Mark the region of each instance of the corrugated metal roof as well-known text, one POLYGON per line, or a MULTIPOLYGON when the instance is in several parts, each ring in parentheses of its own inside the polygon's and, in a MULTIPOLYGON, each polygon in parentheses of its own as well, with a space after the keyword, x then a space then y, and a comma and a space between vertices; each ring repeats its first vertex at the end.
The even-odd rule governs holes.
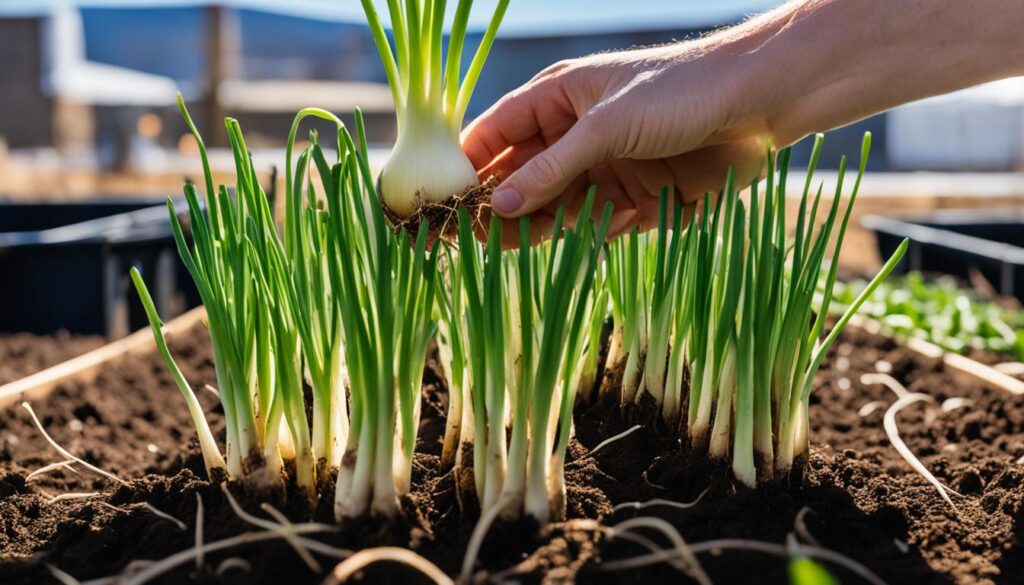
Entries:
MULTIPOLYGON (((633 0, 626 2, 615 0, 512 0, 502 28, 502 36, 537 36, 659 29, 697 29, 735 21, 749 14, 759 12, 780 4, 782 0, 633 0)), ((292 0, 286 3, 279 0, 4 0, 0 5, 0 16, 18 16, 45 15, 55 4, 68 3, 85 8, 118 8, 193 7, 217 5, 279 13, 321 20, 362 22, 364 17, 358 0, 292 0)), ((474 29, 484 28, 495 1, 476 1, 472 12, 471 25, 474 29)), ((376 0, 383 18, 387 13, 384 0, 376 0)), ((457 3, 449 0, 448 7, 452 11, 457 3)))

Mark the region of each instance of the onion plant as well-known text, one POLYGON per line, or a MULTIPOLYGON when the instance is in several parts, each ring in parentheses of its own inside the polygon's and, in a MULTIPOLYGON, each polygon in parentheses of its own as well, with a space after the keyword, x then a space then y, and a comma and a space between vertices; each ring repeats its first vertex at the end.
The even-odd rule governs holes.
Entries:
POLYGON ((159 351, 179 390, 184 398, 197 433, 205 467, 210 478, 215 477, 218 471, 223 472, 226 468, 225 462, 211 431, 200 404, 191 386, 178 366, 170 352, 169 347, 163 332, 163 325, 158 315, 150 294, 137 268, 132 267, 129 273, 142 303, 153 333, 159 351))
POLYGON ((254 289, 252 257, 246 239, 247 222, 269 221, 263 216, 267 208, 265 196, 257 181, 237 123, 229 118, 226 124, 235 159, 237 175, 236 195, 233 199, 223 185, 215 189, 205 147, 179 95, 179 109, 199 146, 205 178, 205 213, 194 185, 189 181, 185 186, 192 239, 191 245, 186 239, 172 201, 168 200, 169 216, 180 256, 193 279, 205 306, 215 362, 218 386, 227 426, 226 447, 228 475, 240 478, 245 472, 245 462, 252 454, 258 454, 266 434, 266 418, 258 407, 271 390, 260 386, 257 363, 268 356, 259 350, 266 348, 266 339, 258 339, 257 331, 262 331, 254 289))
POLYGON ((388 0, 393 47, 372 0, 361 1, 392 92, 397 115, 398 137, 396 144, 380 175, 379 192, 381 201, 396 223, 424 217, 437 223, 447 221, 455 207, 479 201, 483 195, 475 169, 460 147, 459 134, 471 96, 510 0, 499 0, 476 52, 464 77, 460 78, 463 52, 472 0, 459 0, 446 44, 444 33, 447 0, 388 0))
MULTIPOLYGON (((314 183, 314 174, 318 175, 318 186, 326 197, 346 186, 336 184, 334 173, 319 142, 317 133, 310 134, 309 146, 301 152, 292 172, 286 172, 285 241, 289 270, 280 293, 287 296, 301 349, 303 371, 312 391, 312 447, 321 470, 340 464, 348 434, 348 418, 346 394, 347 372, 344 357, 339 305, 350 300, 339 295, 329 278, 329 233, 331 226, 326 213, 320 210, 314 183)), ((291 164, 295 139, 300 124, 307 116, 334 122, 337 138, 335 146, 341 160, 352 154, 347 133, 342 122, 333 114, 317 108, 307 108, 300 111, 294 119, 286 147, 286 166, 291 164)))
MULTIPOLYGON (((207 196, 202 200, 191 183, 185 184, 192 240, 187 239, 172 202, 168 203, 172 227, 180 254, 195 282, 206 308, 217 378, 227 426, 227 464, 219 460, 220 455, 200 413, 193 412, 208 468, 226 467, 231 479, 243 478, 261 462, 278 481, 285 469, 294 468, 294 480, 312 499, 317 495, 317 480, 332 467, 339 467, 335 506, 339 517, 373 512, 392 516, 398 510, 397 497, 410 490, 412 462, 419 422, 419 393, 427 345, 435 332, 436 245, 428 250, 426 224, 413 240, 404 229, 397 233, 389 229, 378 204, 368 164, 362 116, 355 112, 359 146, 336 116, 311 107, 298 113, 286 146, 286 198, 283 230, 279 230, 236 121, 226 122, 238 174, 233 197, 223 185, 215 191, 204 144, 179 98, 180 109, 200 146, 207 196), (330 164, 315 132, 292 166, 292 154, 300 122, 310 116, 335 122, 337 162, 330 164), (313 400, 307 417, 306 386, 313 400)), ((197 408, 191 389, 177 369, 161 335, 158 318, 139 275, 134 278, 163 355, 192 412, 197 408)))
MULTIPOLYGON (((258 179, 238 123, 230 118, 225 122, 235 162, 236 178, 233 197, 223 185, 215 189, 205 145, 179 95, 179 109, 198 144, 204 172, 205 192, 202 199, 191 181, 185 184, 191 242, 186 236, 172 201, 168 200, 169 217, 179 253, 194 282, 205 305, 219 392, 226 420, 226 469, 232 480, 244 477, 256 467, 265 466, 272 480, 281 481, 285 460, 295 460, 296 480, 312 496, 315 492, 315 455, 309 439, 302 385, 303 363, 298 342, 300 314, 293 310, 288 292, 293 279, 292 264, 278 235, 270 205, 258 179)), ((147 302, 148 296, 140 276, 132 274, 164 357, 191 409, 193 405, 185 388, 189 387, 172 360, 158 327, 158 317, 147 302)), ((211 464, 212 438, 193 412, 208 468, 211 464)))
MULTIPOLYGON (((682 209, 677 204, 672 211, 673 224, 669 226, 668 193, 663 191, 660 198, 658 230, 653 234, 640 234, 636 229, 626 236, 609 244, 607 249, 608 287, 614 324, 607 360, 607 370, 621 373, 621 399, 624 404, 637 400, 639 390, 651 395, 660 405, 663 401, 672 319, 676 311, 683 311, 682 300, 676 293, 684 287, 681 248, 684 239, 681 227, 682 209)), ((692 233, 692 229, 685 232, 688 239, 692 233)))
MULTIPOLYGON (((258 283, 254 296, 257 302, 261 328, 260 335, 267 338, 268 359, 262 367, 269 372, 263 374, 269 389, 261 402, 268 422, 266 445, 272 445, 278 440, 282 420, 290 435, 292 448, 290 454, 294 460, 296 482, 312 499, 316 492, 316 457, 310 438, 309 424, 306 417, 303 387, 303 369, 298 330, 292 299, 287 295, 289 274, 287 262, 281 246, 271 241, 265 249, 252 245, 254 259, 263 252, 266 266, 259 266, 258 283)), ((279 469, 283 458, 280 452, 271 447, 263 450, 270 469, 279 469)))
POLYGON ((706 196, 701 217, 692 217, 683 231, 680 209, 676 207, 670 228, 666 196, 662 197, 658 231, 645 236, 634 233, 608 246, 609 284, 614 325, 608 366, 622 371, 621 396, 624 403, 648 398, 660 407, 661 419, 673 429, 678 425, 693 450, 706 451, 712 459, 730 461, 736 478, 749 485, 788 473, 796 459, 807 454, 807 406, 815 374, 823 358, 848 321, 902 258, 907 244, 902 245, 823 337, 838 264, 825 261, 830 248, 834 258, 839 254, 866 163, 871 135, 865 136, 858 175, 844 210, 841 205, 846 159, 840 163, 839 177, 831 205, 822 209, 822 188, 812 191, 813 174, 824 138, 816 138, 801 197, 792 241, 786 214, 786 195, 790 150, 783 150, 776 159, 769 153, 764 194, 758 181, 751 185, 749 198, 742 198, 731 173, 716 203, 706 196), (815 295, 820 280, 823 292, 815 295))
MULTIPOLYGON (((541 246, 531 247, 529 218, 520 219, 520 249, 502 253, 502 223, 493 217, 485 245, 476 241, 468 212, 459 210, 459 263, 465 319, 455 312, 444 319, 448 327, 464 328, 459 334, 464 342, 464 360, 467 366, 463 381, 471 389, 462 407, 472 409, 474 487, 483 510, 499 508, 510 514, 526 513, 542 523, 565 516, 564 457, 572 431, 572 411, 578 390, 595 371, 593 354, 600 351, 593 331, 603 320, 606 294, 595 291, 601 247, 611 215, 611 206, 605 208, 599 223, 590 219, 594 196, 592 191, 583 206, 576 226, 562 233, 564 210, 557 215, 552 240, 541 246)), ((450 312, 459 310, 459 305, 448 303, 443 308, 450 312)))
POLYGON ((461 470, 470 466, 462 460, 469 455, 468 450, 473 443, 474 423, 471 408, 465 406, 471 402, 469 378, 465 316, 465 298, 462 271, 463 264, 457 260, 456 253, 451 246, 444 246, 446 270, 438 270, 436 287, 438 332, 437 340, 438 354, 448 390, 449 402, 441 458, 441 467, 446 470, 455 467, 457 477, 461 477, 461 470))
POLYGON ((320 254, 326 258, 330 285, 339 301, 337 306, 351 401, 351 423, 336 486, 335 511, 337 517, 358 516, 369 511, 387 516, 398 513, 397 497, 410 490, 412 462, 419 422, 420 389, 427 346, 436 329, 433 312, 436 277, 437 242, 428 250, 426 224, 422 225, 413 242, 405 229, 397 234, 388 229, 381 208, 372 202, 374 188, 365 151, 365 135, 360 117, 356 118, 361 147, 357 148, 347 133, 341 132, 339 163, 330 169, 326 213, 311 213, 310 217, 323 217, 327 244, 320 254))
POLYGON ((627 235, 609 244, 606 256, 608 271, 607 285, 610 299, 613 325, 606 362, 606 372, 618 378, 611 378, 604 388, 611 390, 618 384, 623 404, 628 404, 634 400, 639 382, 639 372, 642 356, 646 353, 644 338, 647 332, 643 320, 645 316, 644 308, 646 284, 641 274, 641 247, 646 250, 648 237, 634 230, 627 235))

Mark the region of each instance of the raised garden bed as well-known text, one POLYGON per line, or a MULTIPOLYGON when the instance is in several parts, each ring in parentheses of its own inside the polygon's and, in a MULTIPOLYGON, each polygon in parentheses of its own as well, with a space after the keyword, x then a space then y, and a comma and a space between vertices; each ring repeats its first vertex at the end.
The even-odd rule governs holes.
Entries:
MULTIPOLYGON (((644 554, 640 546, 608 539, 607 527, 638 514, 668 519, 691 544, 730 537, 784 544, 789 533, 859 561, 888 583, 1015 583, 1024 568, 1021 529, 1024 518, 1024 468, 1014 462, 1024 453, 1024 397, 953 379, 938 360, 928 360, 886 338, 853 329, 842 336, 817 376, 811 400, 811 455, 803 483, 753 491, 695 469, 670 442, 643 428, 590 454, 601 441, 633 426, 627 416, 599 404, 576 413, 576 433, 567 464, 568 522, 554 524, 540 537, 528 522, 496 525, 484 544, 477 569, 479 578, 505 576, 536 581, 606 582, 680 580, 679 572, 665 564, 625 571, 605 572, 612 562, 644 554), (882 429, 883 412, 896 397, 882 385, 862 385, 860 376, 882 368, 913 391, 930 394, 937 403, 910 405, 898 416, 900 435, 938 479, 958 492, 956 513, 896 453, 882 429), (662 507, 614 511, 617 504, 658 498, 690 503, 707 490, 695 505, 684 510, 662 507), (937 406, 953 396, 968 399, 968 405, 945 413, 937 406), (858 414, 871 401, 881 402, 870 414, 858 414)), ((161 559, 195 545, 197 495, 202 497, 205 543, 253 530, 232 511, 219 486, 204 480, 203 462, 174 383, 157 353, 141 353, 107 363, 92 382, 64 382, 33 406, 53 439, 74 453, 130 482, 122 487, 91 474, 58 472, 26 482, 27 474, 60 458, 33 427, 25 410, 8 406, 0 416, 0 583, 52 583, 49 564, 83 581, 117 573, 133 561, 161 559), (49 503, 58 494, 92 492, 98 496, 49 503), (184 529, 143 507, 147 503, 184 523, 184 529)), ((477 514, 459 514, 450 476, 437 473, 447 394, 430 361, 424 386, 423 411, 411 496, 402 501, 408 520, 397 522, 349 521, 336 532, 314 535, 317 540, 350 550, 388 543, 413 549, 456 575, 477 514)), ((320 583, 325 576, 311 571, 285 542, 274 539, 205 555, 200 569, 194 555, 156 582, 253 583, 320 583)), ((698 557, 716 583, 785 583, 787 560, 757 552, 727 550, 698 557)), ((224 429, 216 398, 200 387, 215 380, 207 333, 199 327, 172 338, 172 352, 195 387, 218 437, 224 429)), ((329 495, 313 510, 299 497, 235 483, 230 488, 246 511, 260 515, 259 504, 267 501, 296 521, 333 522, 329 495)), ((422 577, 398 565, 376 565, 363 572, 363 582, 422 582, 422 577)), ((860 578, 834 565, 827 566, 845 584, 860 578)), ((335 561, 316 555, 326 571, 335 561)))
POLYGON ((103 338, 96 336, 75 336, 62 331, 53 336, 39 335, 28 333, 18 333, 0 334, 0 386, 27 376, 96 348, 103 344, 103 338))
POLYGON ((1012 210, 941 210, 935 212, 898 217, 867 216, 861 221, 864 227, 875 232, 880 253, 884 256, 897 247, 904 238, 909 238, 911 243, 904 261, 896 272, 916 270, 948 274, 967 280, 972 270, 978 271, 995 287, 999 294, 1024 301, 1024 215, 1012 210))
POLYGON ((0 332, 30 332, 44 335, 63 329, 75 334, 122 337, 146 324, 145 316, 132 290, 126 271, 133 265, 153 281, 155 302, 165 316, 174 316, 199 304, 195 289, 177 257, 165 207, 160 200, 149 199, 108 201, 95 201, 60 203, 26 203, 0 202, 0 332))

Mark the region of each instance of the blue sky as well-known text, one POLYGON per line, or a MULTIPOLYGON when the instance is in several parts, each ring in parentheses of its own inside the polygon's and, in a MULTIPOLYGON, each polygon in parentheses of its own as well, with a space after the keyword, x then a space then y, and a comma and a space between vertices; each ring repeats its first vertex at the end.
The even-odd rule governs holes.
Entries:
MULTIPOLYGON (((697 27, 732 21, 745 15, 759 12, 779 4, 780 0, 512 0, 502 29, 504 35, 525 36, 550 33, 595 32, 656 27, 697 27)), ((223 0, 217 3, 332 20, 363 20, 359 0, 223 0)), ((204 0, 1 0, 0 14, 44 14, 52 4, 67 2, 90 7, 150 7, 191 6, 209 4, 204 0)), ((478 0, 474 5, 472 25, 482 28, 495 4, 494 0, 478 0)), ((375 0, 385 14, 385 0, 375 0)), ((449 8, 453 9, 457 1, 449 0, 449 8)))

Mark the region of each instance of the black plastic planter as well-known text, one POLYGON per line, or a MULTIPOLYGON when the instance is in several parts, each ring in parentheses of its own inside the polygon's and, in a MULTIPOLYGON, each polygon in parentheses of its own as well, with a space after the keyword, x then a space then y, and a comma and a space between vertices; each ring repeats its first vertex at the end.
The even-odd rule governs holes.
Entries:
POLYGON ((69 203, 0 203, 0 331, 50 333, 62 329, 81 334, 100 334, 112 338, 120 337, 147 324, 129 277, 129 267, 136 266, 142 272, 162 317, 170 318, 198 304, 198 297, 178 257, 165 206, 151 200, 69 203))
POLYGON ((910 239, 909 249, 897 272, 916 270, 948 274, 967 279, 972 269, 980 272, 1002 295, 1016 297, 1024 302, 1024 213, 1010 210, 986 211, 964 210, 944 210, 901 217, 865 216, 861 222, 864 227, 875 232, 881 257, 888 257, 905 237, 910 239))

